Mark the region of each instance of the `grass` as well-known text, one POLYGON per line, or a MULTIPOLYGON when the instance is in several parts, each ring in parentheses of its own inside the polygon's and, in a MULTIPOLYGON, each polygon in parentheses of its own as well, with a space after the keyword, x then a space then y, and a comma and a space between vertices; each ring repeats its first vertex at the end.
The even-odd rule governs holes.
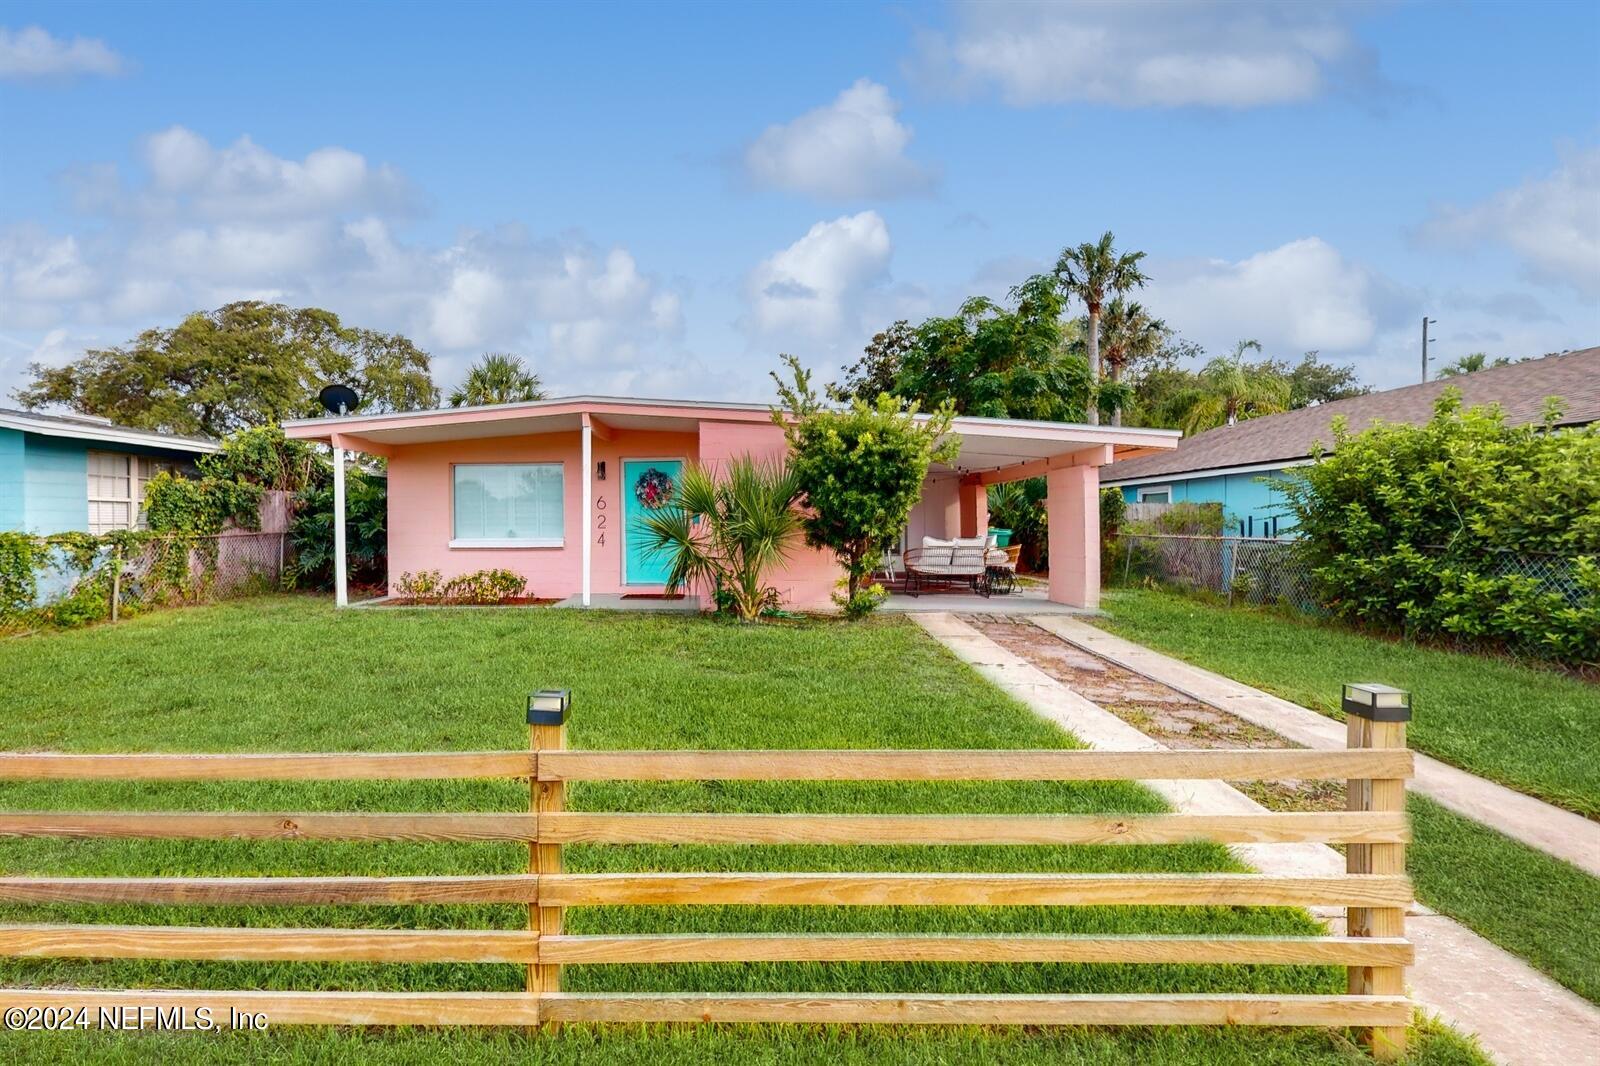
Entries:
POLYGON ((1421 900, 1522 958, 1592 1002, 1600 1004, 1600 882, 1574 866, 1555 859, 1414 793, 1408 801, 1416 838, 1408 851, 1408 865, 1421 900))
MULTIPOLYGON (((1546 782, 1545 797, 1578 796, 1568 807, 1595 816, 1594 781, 1600 769, 1600 689, 1569 677, 1506 662, 1398 644, 1258 610, 1213 606, 1172 592, 1121 589, 1106 595, 1107 617, 1096 621, 1116 633, 1329 714, 1341 680, 1377 680, 1412 690, 1416 714, 1407 734, 1417 748, 1484 774, 1486 766, 1449 758, 1449 750, 1471 749, 1506 771, 1489 775, 1516 786, 1516 776, 1536 776, 1546 782), (1461 742, 1476 727, 1500 748, 1461 742), (1548 721, 1535 711, 1548 706, 1548 721)), ((1600 1004, 1600 879, 1414 794, 1409 803, 1415 837, 1407 859, 1419 899, 1524 959, 1587 999, 1600 1004)))
POLYGON ((1600 686, 1558 671, 1505 660, 1374 638, 1349 629, 1271 611, 1238 607, 1226 608, 1226 624, 1219 624, 1222 608, 1174 592, 1144 589, 1108 590, 1103 603, 1109 617, 1098 620, 1106 629, 1336 717, 1342 682, 1379 681, 1411 690, 1415 713, 1407 738, 1417 750, 1591 818, 1600 818, 1600 686))
MULTIPOLYGON (((522 703, 529 689, 557 684, 573 688, 572 747, 1061 747, 1073 742, 987 685, 902 619, 851 626, 815 621, 747 628, 661 615, 502 611, 332 612, 324 600, 267 598, 0 644, 7 712, 4 747, 76 750, 461 750, 523 746, 522 703)), ((511 1032, 283 1030, 252 1037, 32 1036, 12 1040, 15 1061, 52 1061, 65 1052, 121 1063, 168 1057, 178 1039, 186 1062, 249 1056, 288 1062, 439 1060, 489 1063, 536 1053, 540 1061, 565 1062, 600 1053, 613 1062, 764 1061, 1037 1062, 1347 1062, 1360 1056, 1340 1034, 1318 1031, 707 1028, 569 1027, 555 1037, 511 1032)), ((574 990, 1235 991, 1342 991, 1344 975, 1330 968, 1046 965, 755 964, 737 966, 569 967, 565 986, 574 990)), ((917 908, 709 908, 571 910, 569 931, 852 930, 1308 933, 1315 927, 1301 911, 1218 908, 917 908)), ((19 840, 0 843, 0 868, 12 873, 103 875, 487 873, 525 869, 526 849, 512 845, 314 842, 19 840)), ((997 783, 993 784, 727 783, 573 785, 568 804, 579 809, 891 811, 1146 811, 1162 809, 1156 797, 1131 783, 997 783)), ((569 847, 567 869, 1237 870, 1224 848, 1196 844, 1168 847, 1063 848, 569 847)), ((17 784, 0 788, 3 809, 526 810, 526 785, 486 782, 143 784, 17 784)), ((514 966, 3 960, 4 984, 442 990, 518 990, 523 972, 514 966)), ((247 908, 0 907, 0 920, 179 924, 521 927, 520 907, 247 908)), ((1483 1061, 1458 1035, 1428 1027, 1418 1039, 1417 1062, 1483 1061)))

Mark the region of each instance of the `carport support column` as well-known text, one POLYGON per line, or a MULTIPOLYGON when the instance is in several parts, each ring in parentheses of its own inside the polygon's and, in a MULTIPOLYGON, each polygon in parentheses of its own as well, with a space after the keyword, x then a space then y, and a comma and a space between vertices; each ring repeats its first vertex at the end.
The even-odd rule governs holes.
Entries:
POLYGON ((346 504, 344 454, 341 437, 335 433, 330 439, 333 462, 334 518, 334 572, 336 607, 348 606, 346 527, 346 504))
POLYGON ((1100 583, 1098 467, 1086 464, 1063 467, 1047 471, 1047 497, 1049 568, 1048 598, 1052 601, 1092 610, 1098 608, 1100 583))
POLYGON ((969 477, 962 480, 959 487, 959 533, 961 537, 977 537, 986 535, 989 521, 986 487, 974 477, 969 477))

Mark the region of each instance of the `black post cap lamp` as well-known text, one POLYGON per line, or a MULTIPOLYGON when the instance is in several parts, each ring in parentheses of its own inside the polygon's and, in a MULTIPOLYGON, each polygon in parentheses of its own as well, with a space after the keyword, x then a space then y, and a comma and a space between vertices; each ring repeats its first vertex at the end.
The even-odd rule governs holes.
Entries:
POLYGON ((571 694, 569 689, 545 689, 529 694, 527 710, 527 721, 529 725, 539 725, 556 726, 563 725, 571 703, 571 694))
POLYGON ((1377 683, 1345 683, 1342 689, 1342 707, 1346 714, 1353 715, 1375 722, 1397 723, 1410 721, 1412 716, 1411 696, 1408 691, 1377 683))

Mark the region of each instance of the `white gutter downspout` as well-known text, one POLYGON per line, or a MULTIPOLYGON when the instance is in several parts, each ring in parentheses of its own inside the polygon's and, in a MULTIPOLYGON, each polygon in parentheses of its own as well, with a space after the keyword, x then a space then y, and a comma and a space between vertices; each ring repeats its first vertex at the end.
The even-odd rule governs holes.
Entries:
POLYGON ((346 607, 348 603, 346 539, 346 506, 344 453, 340 436, 334 433, 330 440, 333 458, 334 516, 334 559, 336 607, 346 607))
POLYGON ((591 549, 592 475, 592 439, 593 431, 590 417, 586 412, 581 420, 582 537, 581 564, 581 604, 586 608, 591 605, 591 549))

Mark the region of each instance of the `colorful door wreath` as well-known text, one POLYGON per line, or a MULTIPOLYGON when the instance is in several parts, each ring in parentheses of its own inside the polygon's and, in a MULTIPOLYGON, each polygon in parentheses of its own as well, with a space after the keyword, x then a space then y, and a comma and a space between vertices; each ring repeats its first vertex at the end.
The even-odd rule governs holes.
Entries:
POLYGON ((674 492, 674 486, 671 476, 655 467, 650 467, 640 474, 635 483, 633 491, 636 498, 645 508, 656 509, 668 504, 674 492))

